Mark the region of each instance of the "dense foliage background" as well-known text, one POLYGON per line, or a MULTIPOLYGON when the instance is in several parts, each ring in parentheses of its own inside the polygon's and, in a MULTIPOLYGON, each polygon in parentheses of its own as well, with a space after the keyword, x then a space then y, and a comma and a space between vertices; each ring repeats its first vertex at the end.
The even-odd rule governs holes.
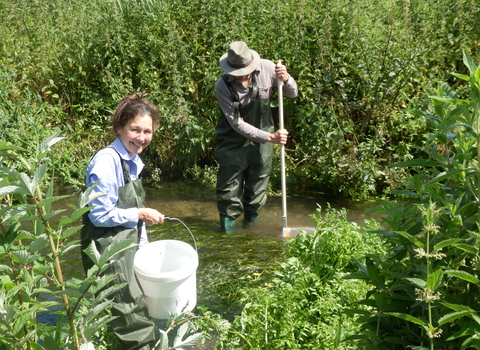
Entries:
POLYGON ((208 184, 215 173, 216 163, 213 156, 215 124, 219 113, 213 87, 221 72, 217 62, 231 41, 244 40, 264 58, 282 60, 299 84, 300 96, 286 104, 286 126, 291 136, 287 150, 289 180, 293 183, 312 183, 322 191, 357 198, 380 195, 394 189, 404 176, 404 169, 387 167, 390 163, 411 159, 416 146, 422 146, 428 129, 427 121, 404 112, 404 108, 423 108, 422 92, 441 81, 455 82, 450 71, 464 71, 461 54, 464 49, 476 60, 479 56, 480 6, 475 0, 445 1, 411 0, 393 1, 331 1, 303 0, 287 2, 270 1, 175 0, 76 0, 26 1, 0 0, 0 10, 3 20, 0 28, 0 138, 29 149, 37 141, 50 134, 52 128, 59 128, 67 138, 55 160, 65 183, 81 184, 86 163, 92 154, 112 139, 109 117, 122 96, 135 91, 145 91, 162 112, 163 120, 153 145, 144 156, 156 180, 184 177, 196 177, 208 184))
MULTIPOLYGON (((65 310, 71 324, 58 325, 55 340, 47 328, 36 328, 35 313, 50 303, 36 300, 40 292, 69 293, 61 280, 46 278, 55 274, 53 262, 75 245, 63 239, 79 227, 62 228, 76 221, 63 218, 57 231, 50 228, 48 219, 55 215, 49 205, 56 200, 51 180, 44 200, 38 188, 46 177, 81 186, 84 169, 91 155, 111 140, 109 116, 123 95, 144 90, 165 116, 154 143, 144 155, 154 181, 185 176, 210 184, 215 172, 214 133, 218 110, 212 86, 221 73, 217 63, 231 41, 244 40, 265 58, 282 59, 299 85, 300 97, 286 104, 287 124, 291 137, 287 150, 289 179, 293 183, 308 182, 327 192, 358 198, 394 193, 397 199, 372 209, 382 216, 382 229, 374 221, 361 228, 346 222, 344 212, 329 211, 316 217, 316 234, 298 236, 287 244, 285 259, 269 283, 236 289, 244 308, 217 338, 217 348, 228 349, 230 344, 251 350, 267 344, 273 348, 350 349, 480 349, 480 306, 479 199, 480 99, 479 4, 473 0, 449 2, 420 0, 382 1, 297 1, 293 2, 196 0, 189 1, 117 0, 52 0, 47 2, 0 0, 0 154, 2 191, 1 260, 9 260, 11 268, 4 265, 0 301, 1 346, 11 345, 10 337, 23 345, 41 340, 62 343, 67 328, 76 333, 75 322, 84 322, 83 315, 65 310), (53 131, 67 138, 50 155, 53 131), (37 258, 47 245, 46 237, 56 237, 51 253, 37 258), (23 229, 22 222, 33 221, 31 232, 23 229)), ((74 279, 66 284, 74 290, 88 282, 74 279)), ((90 316, 100 328, 107 323, 90 316)))

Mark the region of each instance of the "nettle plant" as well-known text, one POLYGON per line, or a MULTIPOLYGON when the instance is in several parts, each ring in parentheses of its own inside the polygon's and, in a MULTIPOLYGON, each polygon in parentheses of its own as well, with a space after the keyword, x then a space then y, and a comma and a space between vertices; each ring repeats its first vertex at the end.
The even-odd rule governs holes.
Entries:
POLYGON ((29 160, 21 156, 26 150, 0 140, 0 196, 1 200, 0 219, 0 268, 2 272, 0 279, 0 349, 32 349, 36 350, 77 349, 92 349, 91 339, 98 338, 101 330, 105 331, 106 324, 112 318, 108 311, 110 302, 107 297, 123 285, 108 286, 114 276, 99 276, 108 265, 107 261, 117 253, 132 245, 131 241, 117 242, 100 255, 93 244, 86 251, 95 264, 85 279, 71 278, 65 281, 62 261, 67 253, 79 247, 78 240, 72 239, 81 227, 80 219, 89 209, 85 208, 86 204, 98 196, 90 188, 79 195, 77 206, 71 205, 68 216, 65 209, 52 209, 52 204, 70 196, 53 196, 53 176, 48 180, 47 172, 50 161, 48 157, 52 146, 63 138, 52 135, 39 144, 33 159, 29 160), (42 323, 36 318, 41 311, 58 315, 56 324, 42 323), (17 171, 21 167, 28 172, 17 171), (41 191, 45 184, 46 192, 41 191))
MULTIPOLYGON (((78 195, 78 205, 68 204, 69 209, 54 209, 70 195, 54 196, 54 177, 48 175, 51 147, 64 138, 53 134, 38 145, 33 159, 29 160, 21 156, 26 150, 0 140, 0 269, 2 273, 0 277, 0 349, 43 350, 93 350, 118 349, 116 339, 106 326, 113 319, 109 311, 113 302, 107 298, 126 284, 112 284, 114 276, 104 274, 110 259, 123 250, 132 248, 133 240, 115 241, 100 254, 93 243, 85 251, 95 264, 82 279, 74 277, 64 278, 64 263, 70 253, 80 255, 80 246, 77 234, 82 226, 81 218, 89 209, 86 205, 103 194, 93 192, 94 184, 78 195), (56 324, 38 317, 43 313, 56 314, 56 324), (28 169, 24 173, 16 169, 28 169), (41 191, 44 185, 47 191, 41 191)), ((159 338, 154 348, 161 350, 191 346, 204 339, 205 333, 198 331, 192 322, 198 317, 189 312, 182 312, 165 322, 166 330, 159 329, 159 338), (171 336, 171 330, 176 330, 176 337, 171 336)), ((209 318, 202 317, 210 322, 215 322, 209 318)))
POLYGON ((368 306, 369 312, 361 308, 352 310, 361 315, 362 333, 355 337, 365 349, 480 349, 480 314, 480 282, 479 278, 480 262, 478 242, 480 237, 479 193, 480 127, 480 67, 476 65, 468 54, 464 53, 464 62, 471 75, 452 74, 469 83, 469 99, 456 99, 456 91, 444 84, 431 94, 432 112, 410 111, 416 115, 431 120, 435 130, 422 150, 425 155, 424 159, 415 159, 392 166, 408 168, 412 173, 403 190, 395 193, 405 196, 407 200, 394 203, 386 203, 374 209, 382 214, 386 229, 377 231, 382 234, 389 249, 387 256, 367 255, 365 264, 358 262, 359 271, 348 277, 366 280, 373 287, 359 304, 368 306))

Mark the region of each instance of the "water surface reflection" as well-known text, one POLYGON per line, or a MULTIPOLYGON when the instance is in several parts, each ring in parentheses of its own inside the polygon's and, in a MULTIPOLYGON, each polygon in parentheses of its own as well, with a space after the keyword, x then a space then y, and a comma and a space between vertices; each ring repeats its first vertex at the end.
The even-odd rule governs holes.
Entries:
MULTIPOLYGON (((182 182, 164 184, 158 188, 147 189, 147 199, 146 206, 155 208, 167 216, 203 223, 208 230, 220 232, 219 218, 216 203, 215 194, 213 190, 196 186, 192 186, 182 182)), ((298 194, 287 196, 287 226, 293 228, 314 228, 314 222, 310 215, 316 212, 319 206, 324 210, 329 206, 336 209, 347 208, 347 217, 349 221, 355 222, 362 226, 364 222, 368 217, 363 214, 365 210, 373 206, 374 202, 356 202, 343 199, 316 194, 298 194)), ((282 217, 283 213, 281 196, 270 196, 258 220, 252 225, 246 228, 242 224, 242 217, 239 218, 235 232, 255 235, 263 238, 272 237, 282 237, 282 217)))
MULTIPOLYGON (((146 188, 147 196, 146 206, 155 208, 167 216, 178 218, 188 226, 195 237, 198 246, 199 264, 197 271, 197 305, 205 306, 209 310, 220 314, 230 319, 242 309, 235 297, 241 287, 249 283, 249 278, 256 279, 268 283, 272 272, 278 267, 283 252, 285 241, 282 236, 282 207, 281 196, 270 196, 260 218, 248 228, 243 227, 240 219, 235 233, 231 235, 221 234, 214 190, 179 182, 174 183, 166 183, 154 188, 146 188)), ((336 209, 346 208, 348 220, 363 225, 365 219, 370 218, 362 213, 376 203, 370 202, 355 202, 311 193, 313 194, 292 194, 287 197, 287 210, 288 226, 292 228, 313 228, 315 222, 310 217, 320 205, 325 210, 329 205, 336 209)), ((161 225, 156 225, 148 228, 150 242, 161 239, 177 239, 192 244, 192 240, 186 229, 177 222, 168 221, 161 225)), ((63 262, 67 265, 66 277, 84 278, 79 249, 68 253, 63 262)), ((66 208, 68 203, 77 203, 77 196, 75 195, 56 205, 60 208, 66 208)))

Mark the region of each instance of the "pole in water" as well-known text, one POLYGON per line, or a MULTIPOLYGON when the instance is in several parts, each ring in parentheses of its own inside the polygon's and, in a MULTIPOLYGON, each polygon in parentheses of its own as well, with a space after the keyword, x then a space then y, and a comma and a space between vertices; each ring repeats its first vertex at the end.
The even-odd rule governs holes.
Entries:
MULTIPOLYGON (((287 215, 286 192, 286 185, 285 162, 285 148, 284 144, 281 144, 281 178, 282 200, 282 212, 283 210, 282 219, 282 237, 288 237, 289 235, 287 227, 287 215)), ((281 79, 277 79, 278 84, 277 87, 278 92, 279 114, 279 128, 284 130, 283 109, 283 87, 284 83, 281 79)), ((282 63, 278 60, 277 66, 282 63)))

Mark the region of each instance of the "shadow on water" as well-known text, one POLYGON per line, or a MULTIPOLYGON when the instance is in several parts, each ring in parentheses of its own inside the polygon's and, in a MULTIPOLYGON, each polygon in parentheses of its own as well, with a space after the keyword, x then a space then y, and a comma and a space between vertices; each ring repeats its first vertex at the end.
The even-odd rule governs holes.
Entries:
MULTIPOLYGON (((287 240, 282 237, 282 208, 281 197, 270 196, 258 220, 249 227, 243 227, 240 217, 238 221, 237 228, 232 235, 221 234, 214 190, 179 182, 177 183, 167 183, 155 188, 146 188, 147 196, 146 206, 155 208, 166 216, 181 219, 194 235, 198 249, 199 263, 197 270, 197 304, 230 320, 241 310, 240 299, 240 291, 242 287, 264 285, 270 282, 272 274, 278 267, 287 240)), ((374 205, 374 203, 360 203, 312 194, 290 195, 287 199, 288 228, 314 228, 314 220, 310 217, 320 205, 325 210, 329 205, 336 209, 344 208, 348 210, 348 219, 362 226, 365 219, 370 218, 363 215, 364 211, 374 205)), ((150 242, 165 239, 177 239, 194 245, 189 233, 182 224, 174 221, 167 221, 163 224, 154 226, 148 228, 150 242)), ((67 276, 83 278, 83 272, 79 251, 70 253, 64 262, 68 267, 67 276)), ((70 203, 76 202, 76 196, 71 196, 70 203)))

